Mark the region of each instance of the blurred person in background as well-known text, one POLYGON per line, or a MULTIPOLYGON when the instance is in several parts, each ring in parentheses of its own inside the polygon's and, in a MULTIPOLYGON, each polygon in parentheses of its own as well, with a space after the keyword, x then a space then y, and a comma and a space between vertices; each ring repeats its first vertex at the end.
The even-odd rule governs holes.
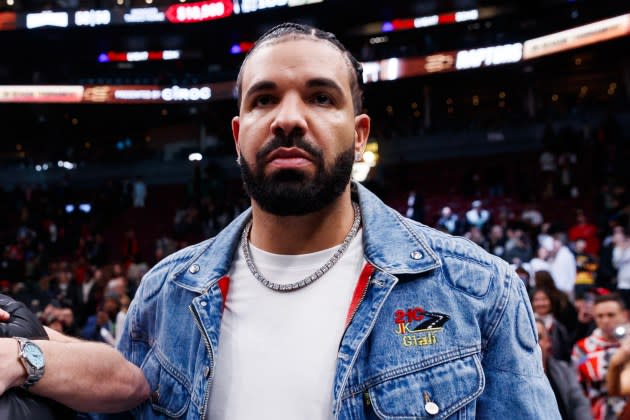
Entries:
POLYGON ((535 202, 525 204, 524 208, 521 214, 521 220, 526 223, 532 228, 537 229, 543 224, 544 220, 543 216, 535 202))
POLYGON ((441 230, 450 234, 455 235, 461 234, 459 225, 460 223, 457 214, 453 213, 451 208, 448 206, 444 206, 441 211, 440 217, 437 222, 436 227, 441 230))
POLYGON ((577 312, 577 320, 573 340, 576 342, 592 334, 596 327, 593 310, 595 299, 597 295, 610 293, 608 290, 600 289, 591 289, 580 295, 576 295, 574 305, 577 312))
POLYGON ((466 222, 469 227, 475 227, 482 231, 486 228, 486 224, 490 221, 491 215, 487 209, 483 208, 483 204, 481 200, 475 200, 471 203, 471 207, 465 214, 466 218, 466 222))
POLYGON ((613 265, 617 270, 617 289, 622 297, 626 305, 630 304, 630 239, 628 238, 626 229, 620 226, 618 226, 613 229, 613 237, 612 241, 614 245, 612 256, 612 261, 613 265))
POLYGON ((546 291, 552 302, 552 309, 554 317, 563 325, 567 328, 569 335, 572 336, 576 326, 577 312, 575 307, 567 295, 556 287, 555 282, 549 271, 542 270, 535 273, 534 278, 534 289, 542 289, 546 291))
POLYGON ((133 182, 132 193, 132 197, 133 207, 140 208, 145 208, 145 202, 147 195, 147 187, 143 180, 141 176, 137 176, 133 182))
POLYGON ((538 334, 539 344, 542 351, 543 365, 548 379, 554 392, 561 416, 563 420, 593 420, 589 401, 585 396, 577 378, 576 372, 570 364, 553 356, 552 347, 552 339, 543 321, 537 318, 536 323, 538 334))
POLYGON ((529 261, 528 265, 532 279, 535 275, 537 271, 545 271, 550 272, 551 267, 548 261, 550 256, 550 254, 547 247, 541 245, 537 248, 535 256, 529 261))
POLYGON ((115 320, 115 325, 116 327, 114 331, 115 333, 115 345, 118 345, 122 337, 123 328, 131 300, 126 294, 121 296, 119 301, 120 307, 115 320))
POLYGON ((598 255, 600 247, 600 241, 598 237, 598 230, 596 226, 589 222, 583 210, 577 208, 576 213, 576 223, 568 229, 568 241, 575 242, 581 239, 585 241, 584 252, 590 255, 598 255))
POLYGON ((568 362, 571 360, 572 340, 566 327, 555 318, 553 308, 553 304, 550 293, 544 289, 540 288, 533 291, 531 300, 534 313, 538 319, 543 323, 551 341, 551 352, 554 358, 568 362))
POLYGON ((592 414, 595 420, 607 420, 619 416, 623 410, 626 403, 625 399, 608 395, 606 378, 611 359, 621 344, 615 334, 615 329, 621 325, 627 322, 627 315, 623 301, 617 293, 603 294, 596 298, 594 305, 594 316, 597 327, 590 336, 578 341, 573 348, 572 357, 573 364, 577 370, 579 379, 591 403, 592 414))
POLYGON ((507 249, 503 257, 505 260, 512 264, 519 265, 528 262, 532 259, 531 245, 527 236, 522 230, 518 229, 512 237, 511 240, 512 244, 507 249))
POLYGON ((505 259, 509 262, 511 262, 504 257, 506 250, 506 237, 502 226, 498 224, 494 224, 491 228, 487 239, 484 245, 485 249, 492 254, 505 259))
POLYGON ((595 286, 595 277, 598 267, 598 260, 596 255, 592 254, 587 251, 587 241, 582 238, 578 238, 575 242, 575 252, 577 275, 576 274, 575 295, 578 296, 582 296, 587 291, 591 289, 595 286))
POLYGON ((115 345, 116 329, 116 321, 121 305, 119 295, 113 292, 108 292, 105 296, 102 306, 95 315, 90 316, 81 331, 81 337, 88 340, 104 342, 113 346, 115 345))
POLYGON ((552 246, 550 250, 550 271, 558 289, 566 293, 572 300, 574 296, 574 290, 577 273, 577 266, 575 256, 566 245, 566 236, 562 233, 557 233, 553 235, 552 246))

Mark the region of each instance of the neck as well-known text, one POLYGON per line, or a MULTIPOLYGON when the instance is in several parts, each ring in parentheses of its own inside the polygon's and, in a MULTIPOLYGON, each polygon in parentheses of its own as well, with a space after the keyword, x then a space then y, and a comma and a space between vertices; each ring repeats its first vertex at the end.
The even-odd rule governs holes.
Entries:
POLYGON ((295 255, 315 252, 341 244, 351 228, 354 218, 354 214, 350 197, 350 191, 349 186, 340 197, 322 210, 302 216, 278 216, 264 211, 256 202, 252 200, 252 226, 250 236, 250 240, 253 245, 268 252, 289 255, 295 255))

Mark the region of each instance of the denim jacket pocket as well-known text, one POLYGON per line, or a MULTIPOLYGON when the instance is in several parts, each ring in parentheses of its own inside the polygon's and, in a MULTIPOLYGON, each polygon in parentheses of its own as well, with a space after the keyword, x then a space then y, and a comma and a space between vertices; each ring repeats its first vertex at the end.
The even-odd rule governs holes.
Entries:
POLYGON ((423 420, 446 419, 467 405, 481 394, 485 385, 485 381, 480 359, 478 353, 463 357, 459 357, 428 367, 422 367, 417 370, 380 382, 369 388, 365 396, 377 417, 384 420, 423 420))
POLYGON ((160 351, 155 345, 147 355, 141 367, 149 384, 151 390, 149 402, 154 410, 171 418, 179 418, 185 414, 190 403, 190 386, 187 387, 185 379, 160 351))

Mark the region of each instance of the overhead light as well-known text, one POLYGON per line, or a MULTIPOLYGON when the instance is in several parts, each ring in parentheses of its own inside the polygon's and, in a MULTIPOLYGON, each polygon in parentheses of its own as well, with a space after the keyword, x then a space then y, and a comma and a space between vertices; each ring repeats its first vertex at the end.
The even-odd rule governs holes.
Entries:
POLYGON ((202 154, 197 152, 189 154, 188 159, 190 162, 201 161, 203 158, 202 154))

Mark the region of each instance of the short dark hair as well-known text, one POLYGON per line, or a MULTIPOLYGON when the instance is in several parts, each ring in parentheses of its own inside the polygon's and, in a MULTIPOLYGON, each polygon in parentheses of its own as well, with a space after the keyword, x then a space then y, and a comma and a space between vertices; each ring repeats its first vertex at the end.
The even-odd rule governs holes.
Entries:
POLYGON ((363 70, 361 65, 345 46, 340 42, 334 34, 308 25, 287 22, 276 26, 267 31, 255 42, 254 46, 249 52, 242 63, 238 74, 236 83, 237 105, 240 109, 242 97, 242 83, 243 71, 247 62, 249 57, 262 45, 269 42, 281 42, 281 39, 286 37, 291 40, 306 38, 325 41, 330 43, 341 52, 348 62, 350 70, 350 85, 354 110, 356 116, 362 112, 363 90, 363 70))
POLYGON ((594 305, 595 305, 606 302, 617 302, 623 311, 624 309, 625 311, 626 307, 625 302, 619 294, 615 292, 596 296, 594 301, 594 305))

